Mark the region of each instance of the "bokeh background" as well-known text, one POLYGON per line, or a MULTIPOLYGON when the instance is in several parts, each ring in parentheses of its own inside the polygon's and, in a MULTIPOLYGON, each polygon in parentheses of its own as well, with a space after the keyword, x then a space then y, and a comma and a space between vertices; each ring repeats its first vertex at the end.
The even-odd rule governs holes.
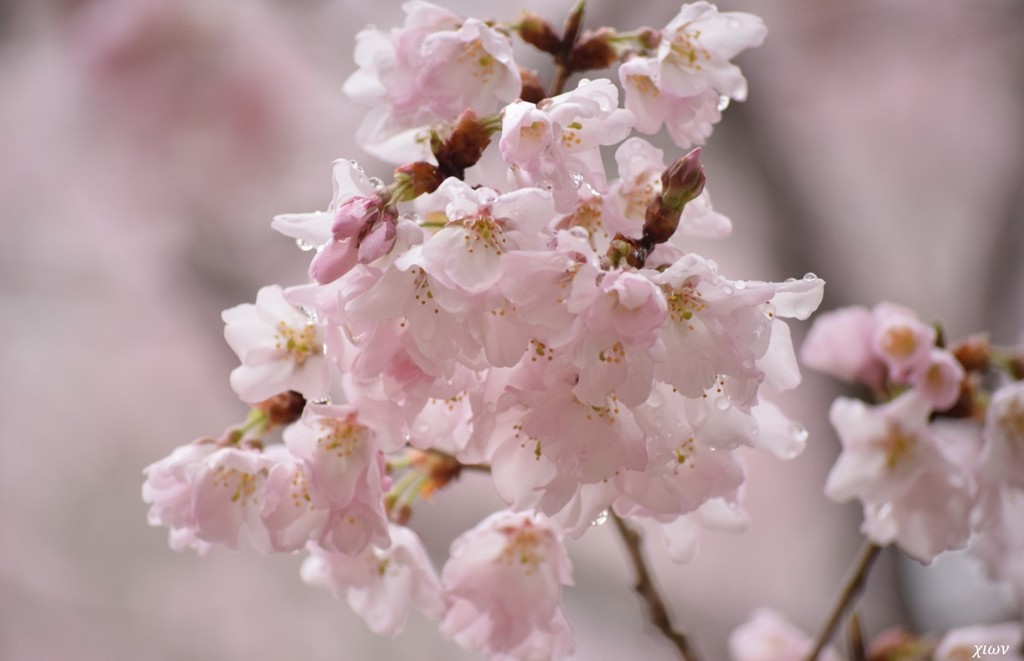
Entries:
MULTIPOLYGON (((205 559, 168 550, 164 531, 146 526, 141 469, 196 436, 216 433, 246 413, 226 383, 235 359, 222 340, 221 309, 253 299, 260 284, 301 282, 309 256, 268 228, 273 214, 324 208, 330 198, 330 163, 336 157, 357 158, 376 175, 389 170, 360 153, 351 138, 365 111, 344 99, 339 87, 351 70, 354 33, 366 23, 393 26, 402 20, 399 2, 338 0, 9 0, 0 3, 0 538, 0 660, 471 659, 418 618, 395 640, 376 638, 338 600, 298 580, 299 558, 219 551, 205 559)), ((736 224, 733 239, 694 246, 734 278, 782 279, 813 271, 828 281, 824 309, 850 303, 901 302, 946 325, 951 338, 986 329, 1004 345, 1020 341, 1024 325, 1024 4, 1017 0, 860 1, 766 0, 720 6, 757 12, 771 28, 766 45, 739 58, 751 83, 750 101, 731 106, 705 151, 715 203, 736 224)), ((751 456, 748 499, 753 525, 743 536, 706 535, 696 562, 676 568, 653 550, 655 568, 680 627, 692 632, 709 659, 724 659, 727 634, 757 605, 776 607, 807 631, 817 628, 858 545, 859 508, 826 502, 820 491, 838 447, 823 415, 837 388, 809 373, 802 393, 783 404, 812 431, 807 452, 789 464, 751 456)), ((577 585, 565 594, 582 659, 673 659, 673 650, 642 620, 623 550, 607 525, 571 545, 577 585)), ((861 610, 871 632, 898 623, 926 630, 1015 617, 1003 594, 986 587, 971 563, 952 556, 926 571, 890 552, 874 572, 861 610)), ((486 483, 472 475, 415 514, 437 564, 453 538, 497 504, 486 483)), ((587 25, 664 25, 680 7, 673 2, 592 0, 587 25)), ((561 23, 569 0, 459 1, 448 5, 466 13, 511 19, 524 6, 561 23)))

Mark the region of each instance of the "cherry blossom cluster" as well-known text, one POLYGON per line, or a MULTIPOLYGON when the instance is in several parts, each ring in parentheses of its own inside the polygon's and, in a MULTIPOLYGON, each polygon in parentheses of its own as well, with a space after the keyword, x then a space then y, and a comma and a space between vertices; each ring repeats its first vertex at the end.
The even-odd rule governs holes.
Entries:
POLYGON ((357 137, 367 151, 396 165, 392 182, 371 178, 350 159, 333 164, 334 195, 325 211, 278 216, 271 226, 312 253, 308 283, 260 288, 255 301, 224 311, 225 338, 242 363, 230 375, 231 388, 253 409, 244 423, 180 448, 147 468, 143 491, 152 524, 168 527, 174 548, 238 548, 245 539, 260 552, 308 553, 302 577, 342 595, 376 633, 395 634, 413 608, 440 621, 440 631, 463 647, 506 659, 564 658, 573 652, 573 636, 561 604, 561 587, 573 581, 565 543, 611 516, 645 523, 678 561, 692 558, 700 529, 743 527, 744 447, 791 459, 801 451, 807 433, 770 402, 772 394, 798 386, 800 375, 786 319, 806 319, 822 300, 823 282, 813 275, 778 283, 727 278, 713 261, 687 250, 690 237, 722 238, 732 223, 712 208, 698 146, 674 161, 634 133, 666 132, 684 151, 704 142, 729 101, 746 97, 746 82, 731 58, 765 38, 764 25, 754 16, 691 3, 662 29, 581 32, 582 3, 572 12, 562 35, 532 13, 506 24, 462 17, 423 1, 407 2, 403 27, 360 32, 347 94, 372 107, 357 137), (506 506, 455 539, 439 573, 410 524, 415 505, 469 469, 487 474, 506 506), (513 36, 551 55, 557 68, 550 92, 514 59, 513 36), (616 66, 625 97, 610 78, 582 79, 563 92, 573 74, 616 66), (610 174, 604 164, 611 153, 617 166, 610 174))

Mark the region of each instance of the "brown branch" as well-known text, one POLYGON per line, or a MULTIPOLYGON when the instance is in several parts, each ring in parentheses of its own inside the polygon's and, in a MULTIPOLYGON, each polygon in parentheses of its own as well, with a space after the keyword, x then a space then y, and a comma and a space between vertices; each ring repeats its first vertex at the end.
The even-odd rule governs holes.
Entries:
POLYGON ((612 511, 610 513, 611 518, 629 554, 637 576, 634 588, 647 605, 650 620, 676 647, 684 661, 699 661, 700 657, 689 641, 686 635, 675 630, 669 617, 667 608, 652 579, 641 549, 642 537, 612 511))
POLYGON ((555 56, 555 68, 554 77, 548 97, 554 97, 561 93, 564 89, 566 83, 573 72, 569 62, 570 55, 579 37, 585 6, 585 0, 578 0, 570 11, 565 23, 560 50, 555 56))
POLYGON ((837 630, 846 611, 850 608, 860 595, 863 590, 872 565, 879 555, 882 548, 871 542, 866 542, 860 553, 853 570, 845 584, 839 598, 832 611, 828 620, 816 639, 814 647, 808 656, 806 661, 816 661, 837 630))

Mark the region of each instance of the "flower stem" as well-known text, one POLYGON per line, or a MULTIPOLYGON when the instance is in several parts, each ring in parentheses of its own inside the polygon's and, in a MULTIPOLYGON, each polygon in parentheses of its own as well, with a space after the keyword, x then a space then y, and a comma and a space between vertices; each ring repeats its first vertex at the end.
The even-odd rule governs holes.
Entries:
POLYGON ((641 549, 641 536, 616 514, 610 511, 611 518, 629 554, 637 576, 634 588, 647 605, 650 620, 678 650, 683 661, 699 661, 699 656, 687 637, 674 629, 664 601, 653 581, 641 549))
POLYGON ((816 661, 837 630, 845 613, 859 597, 865 586, 868 575, 873 564, 883 548, 871 542, 866 542, 861 550, 850 575, 845 584, 837 602, 833 608, 827 622, 816 639, 814 647, 808 656, 806 661, 816 661))
POLYGON ((549 93, 549 98, 561 94, 569 77, 573 72, 569 64, 569 56, 578 39, 585 7, 585 0, 578 0, 569 13, 564 28, 560 52, 556 54, 555 61, 556 63, 553 82, 549 93))

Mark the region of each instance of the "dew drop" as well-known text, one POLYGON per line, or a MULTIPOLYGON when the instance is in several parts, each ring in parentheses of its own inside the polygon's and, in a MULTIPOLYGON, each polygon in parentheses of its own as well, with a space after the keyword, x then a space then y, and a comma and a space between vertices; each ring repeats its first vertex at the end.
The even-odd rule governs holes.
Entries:
POLYGON ((546 180, 542 180, 537 183, 537 187, 542 190, 550 192, 554 190, 554 186, 550 181, 546 180))
POLYGON ((582 174, 577 172, 571 173, 571 177, 574 187, 578 189, 583 185, 584 179, 582 174))
POLYGON ((380 190, 384 188, 384 181, 377 177, 373 177, 368 180, 368 182, 374 189, 380 190))
POLYGON ((729 106, 731 101, 730 97, 725 95, 721 95, 718 100, 717 108, 720 112, 726 110, 729 106))
POLYGON ((718 397, 715 401, 715 407, 720 411, 725 411, 729 409, 731 404, 728 398, 724 397, 718 397))
POLYGON ((743 280, 738 280, 740 281, 735 281, 733 284, 736 290, 742 290, 746 288, 747 286, 747 282, 743 280))
POLYGON ((796 280, 795 278, 791 277, 790 277, 786 279, 785 282, 790 283, 795 282, 796 280))
POLYGON ((608 510, 604 510, 599 513, 591 524, 593 526, 600 526, 606 523, 609 517, 609 513, 608 510))
POLYGON ((569 232, 574 236, 581 239, 589 239, 590 234, 585 228, 577 226, 570 228, 569 232))
POLYGON ((304 252, 308 252, 313 250, 317 247, 315 245, 305 241, 302 239, 296 239, 295 241, 298 248, 304 252))
POLYGON ((734 290, 731 286, 726 285, 722 287, 722 292, 727 295, 728 295, 732 294, 734 290))
POLYGON ((320 405, 326 405, 330 404, 330 397, 322 397, 318 398, 309 400, 309 404, 320 405))
POLYGON ((805 442, 809 436, 808 430, 800 422, 793 422, 790 427, 790 433, 793 439, 801 443, 805 442))
POLYGON ((817 275, 816 274, 812 272, 807 272, 803 277, 804 281, 809 281, 817 279, 817 275))

